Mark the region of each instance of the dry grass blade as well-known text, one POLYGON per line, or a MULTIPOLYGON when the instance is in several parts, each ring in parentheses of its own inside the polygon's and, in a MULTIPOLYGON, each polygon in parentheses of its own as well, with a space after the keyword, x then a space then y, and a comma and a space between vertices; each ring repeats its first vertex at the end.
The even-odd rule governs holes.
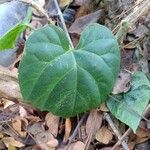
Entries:
POLYGON ((129 22, 132 27, 135 23, 135 21, 136 23, 139 18, 150 10, 150 1, 148 0, 146 0, 140 3, 139 4, 139 5, 134 8, 132 13, 131 13, 125 18, 123 19, 129 22))
MULTIPOLYGON (((135 4, 136 7, 134 7, 133 11, 123 19, 121 19, 129 23, 129 26, 132 28, 134 25, 138 20, 138 19, 150 10, 150 1, 149 0, 145 0, 140 3, 138 4, 135 4)), ((119 24, 113 29, 113 33, 116 33, 121 25, 122 22, 119 23, 121 24, 119 24)))

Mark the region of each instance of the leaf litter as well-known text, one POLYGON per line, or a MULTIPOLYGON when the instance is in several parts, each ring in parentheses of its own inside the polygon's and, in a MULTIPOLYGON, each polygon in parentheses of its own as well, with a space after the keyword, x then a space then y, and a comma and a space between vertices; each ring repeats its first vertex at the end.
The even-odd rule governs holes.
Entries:
MULTIPOLYGON (((74 133, 76 126, 80 123, 80 119, 82 119, 82 115, 78 115, 77 117, 64 119, 47 112, 41 112, 32 107, 22 103, 22 98, 18 84, 17 74, 7 68, 0 67, 0 140, 0 149, 27 149, 25 148, 33 149, 58 149, 67 145, 70 138, 74 133)), ((132 89, 131 81, 132 83, 131 72, 139 70, 143 72, 149 77, 150 71, 150 48, 149 40, 150 18, 147 10, 138 19, 134 18, 132 24, 134 28, 128 31, 123 40, 123 45, 121 45, 122 57, 122 62, 121 67, 123 71, 117 81, 112 94, 128 94, 132 89)), ((124 18, 131 17, 128 19, 132 20, 131 14, 133 10, 140 9, 138 3, 144 4, 142 1, 132 1, 132 3, 125 2, 121 4, 120 10, 114 12, 118 6, 110 5, 106 4, 98 1, 80 0, 66 0, 60 1, 62 7, 62 11, 68 7, 75 10, 77 15, 75 21, 67 23, 68 29, 72 37, 73 42, 79 39, 73 34, 80 34, 83 28, 88 24, 94 20, 94 22, 99 22, 106 25, 113 30, 124 18), (102 12, 105 11, 105 18, 101 18, 100 12, 102 12), (92 6, 86 5, 86 3, 92 6), (113 15, 113 19, 111 19, 113 15)), ((120 127, 122 123, 120 121, 116 122, 108 108, 104 104, 103 108, 96 109, 91 111, 78 128, 74 137, 69 145, 69 149, 86 149, 90 148, 95 149, 108 150, 112 149, 118 141, 117 136, 103 116, 104 112, 108 112, 118 130, 121 130, 122 138, 127 130, 128 126, 124 125, 125 127, 123 131, 120 127)), ((131 133, 123 139, 128 144, 128 148, 131 149, 140 148, 139 143, 143 143, 146 148, 149 144, 150 134, 147 126, 149 120, 142 119, 136 133, 131 133)), ((34 20, 33 27, 37 28, 44 25, 47 22, 41 13, 34 12, 36 15, 33 14, 34 20)), ((54 5, 52 10, 47 8, 47 1, 45 1, 44 6, 48 12, 48 14, 55 14, 51 11, 56 10, 54 5)), ((145 115, 147 119, 150 117, 150 108, 145 115)), ((60 20, 55 20, 55 15, 51 18, 60 24, 60 20)), ((128 114, 134 116, 136 113, 132 111, 128 114)), ((148 1, 145 1, 148 7, 150 5, 148 1)), ((13 69, 17 69, 17 64, 15 64, 13 69)), ((144 118, 144 114, 141 114, 141 118, 144 118)), ((124 105, 130 110, 128 105, 124 105)), ((121 150, 121 146, 117 148, 121 150)), ((57 17, 57 11, 55 11, 57 17)), ((120 141, 119 145, 121 145, 120 141)))

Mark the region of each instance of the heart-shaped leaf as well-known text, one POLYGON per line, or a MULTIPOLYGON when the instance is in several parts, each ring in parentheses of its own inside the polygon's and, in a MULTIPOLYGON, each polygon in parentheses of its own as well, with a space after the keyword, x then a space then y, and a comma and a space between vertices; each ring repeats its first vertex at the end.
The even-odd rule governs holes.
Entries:
POLYGON ((115 117, 126 124, 133 129, 133 130, 135 133, 139 125, 141 118, 141 116, 147 105, 150 99, 150 83, 144 73, 140 72, 135 72, 132 76, 131 86, 131 90, 129 92, 122 94, 116 96, 120 97, 118 101, 115 97, 109 97, 111 98, 107 101, 107 105, 110 110, 115 117))
POLYGON ((110 30, 105 27, 98 24, 91 24, 84 30, 80 38, 80 41, 78 45, 75 49, 70 49, 70 45, 64 32, 59 28, 55 26, 51 25, 46 26, 34 32, 29 38, 26 43, 24 55, 19 68, 19 79, 21 91, 23 96, 25 100, 38 108, 42 110, 46 110, 50 111, 55 114, 64 117, 69 117, 84 112, 100 105, 106 99, 107 95, 111 92, 118 74, 120 63, 120 54, 117 42, 115 38, 112 34, 110 30))

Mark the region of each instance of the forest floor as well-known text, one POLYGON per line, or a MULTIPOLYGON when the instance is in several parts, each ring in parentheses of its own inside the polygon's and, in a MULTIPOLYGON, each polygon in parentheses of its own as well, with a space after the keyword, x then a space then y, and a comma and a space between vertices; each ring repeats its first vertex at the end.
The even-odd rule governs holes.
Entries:
MULTIPOLYGON (((17 149, 24 150, 78 150, 119 150, 123 149, 128 150, 150 150, 150 125, 149 121, 150 115, 150 105, 147 103, 143 104, 143 110, 131 110, 137 103, 131 104, 131 106, 125 105, 127 110, 122 109, 120 113, 127 114, 124 121, 120 115, 117 120, 114 115, 109 109, 106 103, 104 103, 99 107, 88 112, 66 119, 56 116, 49 112, 45 111, 44 112, 30 106, 23 102, 18 83, 18 68, 22 55, 26 39, 30 36, 31 30, 27 29, 20 37, 16 44, 16 48, 14 50, 10 50, 0 53, 1 60, 0 61, 0 149, 17 150, 17 149), (132 123, 130 127, 130 121, 134 122, 135 114, 140 111, 143 111, 137 115, 140 122, 135 133, 132 130, 132 123), (130 120, 128 124, 127 120, 130 120)), ((121 66, 120 73, 112 94, 128 93, 132 85, 132 73, 136 71, 140 71, 146 75, 149 80, 150 78, 150 0, 59 0, 59 6, 62 12, 65 23, 67 27, 67 31, 70 35, 74 46, 76 46, 79 40, 82 31, 89 23, 98 23, 104 25, 110 29, 113 33, 115 35, 119 33, 119 40, 118 40, 121 53, 121 66), (124 27, 122 23, 124 20, 129 24, 124 27)), ((33 7, 32 20, 31 18, 30 26, 37 29, 43 26, 49 22, 62 27, 62 20, 58 18, 61 16, 57 13, 58 9, 53 0, 37 0, 37 2, 33 2, 32 0, 19 0, 23 2, 2 0, 0 2, 0 36, 17 24, 20 20, 13 20, 19 15, 24 18, 26 13, 26 9, 29 5, 33 7), (5 7, 5 10, 1 9, 5 7)))

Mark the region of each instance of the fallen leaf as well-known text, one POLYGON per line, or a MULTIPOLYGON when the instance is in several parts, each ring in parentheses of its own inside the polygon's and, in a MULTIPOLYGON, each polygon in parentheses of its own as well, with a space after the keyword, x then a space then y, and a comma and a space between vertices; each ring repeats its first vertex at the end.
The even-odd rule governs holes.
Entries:
POLYGON ((150 148, 149 144, 149 140, 136 144, 136 147, 135 145, 134 150, 149 150, 150 148))
POLYGON ((20 117, 26 117, 27 115, 27 111, 21 106, 19 106, 19 111, 20 117))
POLYGON ((60 0, 59 3, 60 7, 64 7, 67 6, 73 2, 73 0, 60 0))
POLYGON ((3 133, 0 132, 0 138, 1 140, 4 136, 3 133))
POLYGON ((133 34, 137 37, 143 37, 147 34, 149 33, 149 29, 144 25, 143 24, 139 24, 137 28, 133 31, 132 30, 132 34, 133 34))
POLYGON ((70 145, 69 149, 67 150, 84 150, 85 146, 85 144, 83 142, 79 141, 76 142, 70 145))
POLYGON ((149 138, 150 137, 145 137, 141 138, 137 137, 136 140, 136 144, 139 144, 144 142, 148 140, 149 138))
POLYGON ((133 150, 136 144, 136 142, 134 141, 130 141, 128 144, 129 149, 132 150, 133 150))
POLYGON ((50 147, 46 144, 50 141, 55 139, 54 138, 50 131, 51 130, 45 130, 45 129, 42 122, 36 122, 38 123, 34 123, 32 126, 28 127, 28 133, 32 134, 34 138, 34 139, 38 146, 40 146, 40 148, 44 149, 48 150, 46 149, 50 149, 50 147))
POLYGON ((16 147, 10 144, 9 145, 8 150, 17 150, 16 147))
POLYGON ((76 19, 84 16, 90 13, 91 11, 91 10, 88 5, 84 5, 80 6, 76 13, 75 17, 76 19))
POLYGON ((58 129, 60 117, 56 116, 51 113, 48 113, 45 118, 46 125, 47 125, 51 133, 56 137, 58 133, 58 129))
POLYGON ((5 150, 6 148, 6 147, 2 140, 0 140, 0 150, 5 150))
POLYGON ((72 33, 80 34, 83 30, 88 24, 97 22, 100 17, 103 16, 104 16, 104 11, 103 10, 99 10, 93 13, 91 13, 87 15, 76 19, 74 23, 73 23, 69 29, 69 32, 72 33))
POLYGON ((14 104, 15 103, 11 101, 4 98, 3 99, 4 101, 3 106, 4 104, 4 109, 5 109, 10 106, 14 104))
POLYGON ((54 1, 53 0, 49 0, 46 5, 45 8, 45 9, 47 12, 49 16, 53 16, 57 14, 57 12, 54 1))
POLYGON ((70 135, 72 127, 71 123, 71 119, 70 118, 66 118, 65 123, 65 130, 64 141, 67 141, 70 135))
POLYGON ((0 67, 0 82, 1 80, 0 85, 0 93, 1 97, 8 98, 6 99, 11 99, 22 100, 22 97, 20 91, 19 84, 18 86, 17 74, 16 74, 13 72, 1 66, 0 67))
POLYGON ((102 113, 99 112, 95 109, 91 111, 88 117, 86 124, 86 132, 88 136, 91 132, 93 134, 94 136, 96 132, 100 129, 102 122, 103 117, 102 113))
POLYGON ((129 126, 133 130, 134 134, 139 125, 141 120, 141 116, 146 108, 149 102, 150 94, 150 83, 148 79, 144 73, 139 71, 133 73, 132 75, 131 86, 130 92, 129 90, 127 93, 123 93, 119 95, 114 95, 110 96, 107 102, 107 105, 112 114, 118 119, 122 122, 129 126))
POLYGON ((32 124, 36 123, 42 120, 39 118, 39 117, 31 115, 27 116, 26 119, 30 122, 28 123, 32 124))
POLYGON ((17 141, 12 137, 4 137, 2 140, 8 149, 9 145, 11 145, 19 148, 24 146, 24 144, 20 143, 22 142, 17 141))
POLYGON ((25 130, 28 124, 28 122, 25 118, 19 117, 15 117, 12 121, 12 122, 11 124, 13 128, 19 135, 20 136, 23 138, 25 138, 27 134, 25 130))
POLYGON ((100 143, 107 144, 111 142, 109 141, 111 141, 113 137, 112 133, 107 127, 103 126, 96 134, 95 136, 96 140, 100 142, 100 143))
POLYGON ((111 93, 116 94, 125 93, 129 90, 131 86, 130 85, 131 76, 130 73, 126 72, 122 72, 124 71, 120 72, 119 76, 113 89, 113 92, 111 93))
POLYGON ((143 138, 150 137, 150 130, 146 129, 138 128, 136 132, 137 137, 139 138, 143 138))
POLYGON ((49 141, 48 140, 47 145, 51 148, 56 148, 57 147, 59 143, 58 144, 58 140, 54 139, 49 141))

